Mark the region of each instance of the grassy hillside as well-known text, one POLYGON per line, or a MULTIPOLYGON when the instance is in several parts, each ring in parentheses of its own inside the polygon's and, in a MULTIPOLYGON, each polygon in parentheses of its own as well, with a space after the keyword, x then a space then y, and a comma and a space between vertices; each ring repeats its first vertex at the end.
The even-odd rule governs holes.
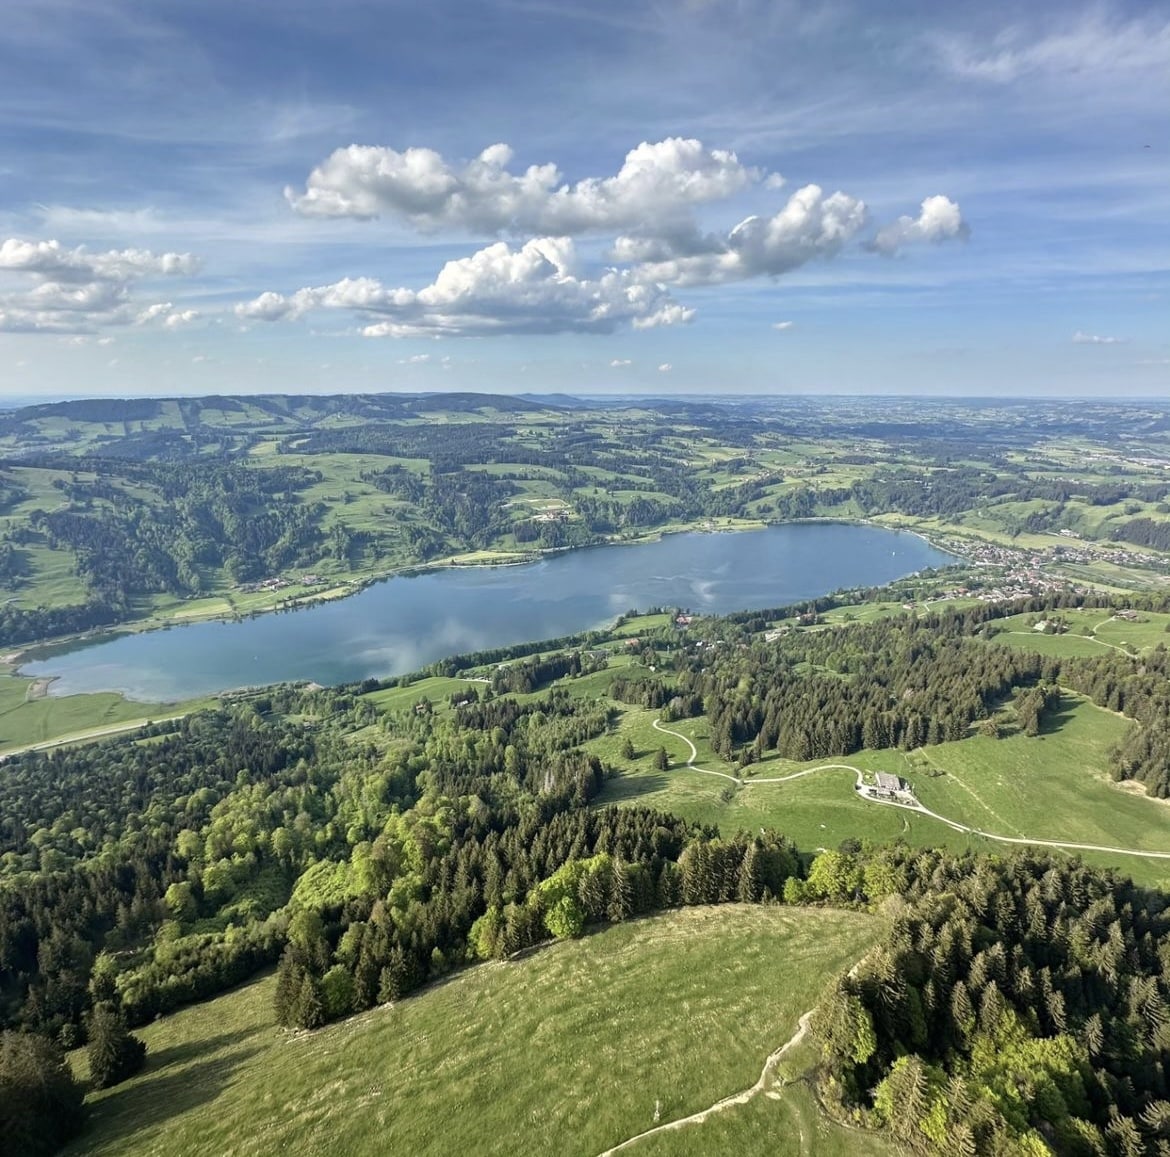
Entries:
MULTIPOLYGON (((1169 805, 1116 785, 1106 776, 1107 752, 1133 724, 1074 695, 1066 694, 1063 707, 1037 738, 1015 733, 996 739, 976 736, 907 753, 893 750, 866 752, 827 761, 906 776, 924 806, 957 822, 998 835, 1170 852, 1169 805)), ((684 768, 689 753, 678 739, 652 730, 656 712, 628 709, 622 717, 622 734, 630 734, 638 759, 624 762, 616 752, 621 740, 612 736, 596 742, 606 758, 625 770, 607 785, 596 803, 633 802, 718 826, 725 832, 771 826, 793 838, 801 849, 832 848, 849 837, 886 841, 901 837, 915 844, 997 851, 1009 846, 958 832, 928 817, 869 803, 857 797, 851 770, 828 770, 783 783, 753 783, 818 766, 817 762, 798 764, 772 757, 753 767, 742 786, 684 768), (665 772, 654 769, 652 754, 663 745, 672 756, 672 767, 665 772)), ((1089 862, 1114 866, 1144 883, 1165 885, 1170 879, 1170 861, 1084 852, 1089 862)), ((709 748, 707 719, 699 718, 670 725, 696 742, 699 768, 735 773, 709 748)))
MULTIPOLYGON (((128 1083, 91 1098, 91 1129, 69 1152, 100 1154, 357 1154, 412 1153, 596 1154, 652 1126, 657 1102, 662 1122, 690 1114, 755 1083, 767 1055, 790 1037, 828 979, 857 959, 879 933, 876 919, 838 911, 729 906, 678 911, 605 929, 580 941, 555 944, 514 963, 481 965, 407 1000, 311 1034, 290 1034, 273 1026, 271 976, 162 1020, 140 1031, 150 1049, 147 1069, 128 1083)), ((885 1153, 881 1139, 848 1134, 819 1120, 807 1094, 799 1087, 756 1099, 697 1126, 632 1146, 629 1152, 694 1152, 733 1142, 741 1153, 812 1153, 807 1138, 815 1130, 817 1154, 841 1151, 885 1153)))

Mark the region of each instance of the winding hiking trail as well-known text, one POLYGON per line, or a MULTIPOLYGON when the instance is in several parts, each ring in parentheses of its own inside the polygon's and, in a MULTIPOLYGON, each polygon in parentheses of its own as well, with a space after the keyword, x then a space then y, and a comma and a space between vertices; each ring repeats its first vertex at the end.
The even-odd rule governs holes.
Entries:
POLYGON ((604 1152, 600 1157, 609 1157, 648 1137, 662 1132, 678 1130, 687 1126, 701 1124, 713 1115, 733 1107, 745 1104, 767 1088, 771 1082, 774 1069, 783 1056, 805 1038, 814 1009, 800 1016, 797 1030, 791 1038, 767 1057, 759 1078, 754 1085, 749 1088, 723 1098, 707 1108, 685 1117, 661 1124, 627 1139, 604 1152))
POLYGON ((685 766, 688 770, 701 774, 717 776, 743 787, 787 782, 826 770, 849 770, 857 776, 855 792, 872 804, 899 808, 931 818, 959 832, 1006 844, 1047 847, 1065 850, 1097 852, 1118 855, 1170 860, 1170 853, 1027 837, 1012 837, 1000 835, 960 823, 927 808, 915 799, 913 803, 877 797, 866 787, 863 770, 855 766, 839 763, 828 763, 780 777, 759 777, 745 780, 728 773, 707 770, 694 766, 698 753, 694 743, 686 736, 663 725, 656 719, 651 723, 655 730, 678 739, 686 744, 691 754, 685 766))

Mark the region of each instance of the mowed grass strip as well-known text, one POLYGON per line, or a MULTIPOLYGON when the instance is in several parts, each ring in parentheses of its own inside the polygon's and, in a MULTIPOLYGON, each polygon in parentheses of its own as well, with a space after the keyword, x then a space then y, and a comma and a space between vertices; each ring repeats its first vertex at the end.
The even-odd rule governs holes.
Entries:
POLYGON ((90 1099, 91 1126, 69 1152, 124 1155, 473 1153, 593 1155, 653 1125, 656 1104, 662 1120, 684 1116, 755 1083, 768 1053, 788 1039, 829 980, 860 957, 879 933, 879 921, 861 914, 817 909, 730 905, 675 911, 600 930, 580 941, 552 944, 519 961, 479 965, 411 998, 313 1033, 287 1033, 273 1025, 271 975, 139 1030, 150 1050, 144 1073, 90 1099))

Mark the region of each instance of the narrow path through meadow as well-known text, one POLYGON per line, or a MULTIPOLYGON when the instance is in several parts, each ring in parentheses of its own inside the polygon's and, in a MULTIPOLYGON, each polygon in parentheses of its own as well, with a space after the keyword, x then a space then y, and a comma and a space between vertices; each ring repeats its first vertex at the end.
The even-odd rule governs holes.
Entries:
POLYGON ((46 750, 58 747, 112 736, 141 729, 149 725, 173 721, 184 718, 187 713, 148 719, 133 720, 121 723, 102 725, 46 740, 22 745, 0 753, 0 762, 9 757, 31 751, 46 750))
POLYGON ((609 1157, 645 1138, 659 1133, 681 1129, 689 1125, 701 1124, 714 1114, 736 1106, 746 1104, 769 1086, 776 1065, 787 1052, 801 1042, 805 1036, 814 1010, 809 1010, 800 1017, 797 1030, 789 1040, 768 1056, 758 1079, 750 1088, 723 1098, 707 1108, 679 1119, 657 1125, 622 1142, 604 1152, 600 1157, 609 1157))

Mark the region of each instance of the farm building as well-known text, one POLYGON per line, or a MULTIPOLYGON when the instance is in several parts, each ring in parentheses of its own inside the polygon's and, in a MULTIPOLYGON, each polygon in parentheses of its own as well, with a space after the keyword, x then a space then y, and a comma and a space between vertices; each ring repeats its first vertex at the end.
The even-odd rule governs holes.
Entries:
POLYGON ((880 771, 876 773, 876 781, 878 790, 883 792, 898 793, 907 790, 907 786, 900 776, 889 773, 880 771))

